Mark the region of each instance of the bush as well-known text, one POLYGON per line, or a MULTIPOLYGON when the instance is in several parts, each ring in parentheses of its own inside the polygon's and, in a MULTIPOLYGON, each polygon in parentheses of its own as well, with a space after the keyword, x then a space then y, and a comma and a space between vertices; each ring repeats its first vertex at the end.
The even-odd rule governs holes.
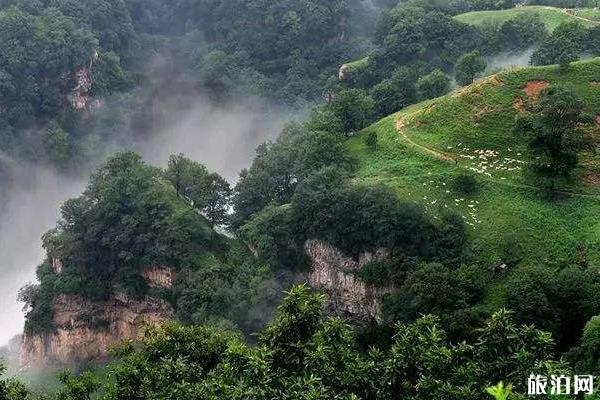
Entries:
POLYGON ((454 189, 458 192, 465 195, 472 195, 478 192, 480 186, 474 176, 461 174, 454 179, 454 189))
POLYGON ((358 275, 360 279, 364 281, 365 283, 372 284, 377 286, 381 286, 389 280, 390 272, 388 263, 383 261, 372 261, 367 263, 358 271, 358 275))
POLYGON ((522 258, 521 249, 515 235, 511 233, 508 234, 503 237, 502 260, 507 266, 512 267, 517 265, 522 258))
POLYGON ((365 138, 364 137, 364 142, 367 147, 372 150, 375 150, 377 147, 378 138, 376 133, 374 132, 369 132, 365 138))
POLYGON ((487 65, 481 54, 477 51, 473 51, 462 55, 458 60, 455 67, 455 77, 458 84, 462 86, 468 85, 472 83, 476 75, 484 71, 487 65))
POLYGON ((450 80, 443 72, 438 69, 436 69, 429 74, 420 78, 417 82, 417 86, 418 94, 420 99, 429 99, 438 97, 443 95, 450 90, 450 80))

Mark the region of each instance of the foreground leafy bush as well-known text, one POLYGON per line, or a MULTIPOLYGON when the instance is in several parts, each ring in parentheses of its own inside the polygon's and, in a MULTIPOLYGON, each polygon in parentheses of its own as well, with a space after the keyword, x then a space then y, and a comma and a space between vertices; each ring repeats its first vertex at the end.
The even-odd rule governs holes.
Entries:
MULTIPOLYGON (((482 399, 491 382, 505 381, 513 385, 515 394, 523 393, 526 378, 532 371, 541 374, 570 373, 565 364, 552 361, 553 341, 549 334, 528 326, 519 326, 514 323, 510 312, 502 310, 494 314, 468 343, 455 344, 449 341, 436 316, 424 316, 409 324, 396 324, 392 345, 386 352, 374 347, 365 352, 360 350, 353 330, 338 318, 326 317, 323 312, 325 296, 313 293, 305 286, 295 286, 279 306, 276 316, 258 336, 256 346, 247 345, 236 332, 208 326, 183 326, 173 322, 149 328, 139 344, 126 343, 114 351, 119 360, 110 367, 107 379, 99 380, 88 372, 79 377, 68 374, 61 374, 62 387, 57 400, 80 400, 94 397, 95 390, 102 400, 239 399, 352 399, 477 400, 482 399)), ((0 381, 0 394, 7 393, 7 388, 21 388, 12 383, 0 381)), ((493 394, 501 395, 498 386, 493 394)))

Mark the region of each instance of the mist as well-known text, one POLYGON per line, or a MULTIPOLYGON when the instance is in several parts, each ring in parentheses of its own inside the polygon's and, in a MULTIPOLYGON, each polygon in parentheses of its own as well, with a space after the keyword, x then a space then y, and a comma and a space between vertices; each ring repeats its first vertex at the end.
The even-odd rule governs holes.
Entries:
POLYGON ((175 97, 169 98, 160 102, 159 111, 163 118, 161 123, 164 127, 141 139, 134 139, 131 147, 142 155, 144 160, 154 165, 166 166, 169 155, 181 153, 206 165, 208 169, 219 173, 231 183, 235 183, 241 169, 250 165, 255 153, 255 149, 261 142, 276 138, 286 122, 290 120, 291 115, 283 110, 273 106, 268 106, 259 99, 246 98, 240 103, 231 103, 224 105, 214 105, 206 97, 199 95, 191 99, 186 99, 186 105, 182 108, 169 104, 175 97))
POLYGON ((24 284, 35 280, 35 268, 42 260, 44 255, 41 246, 41 234, 54 226, 58 215, 58 209, 61 202, 70 197, 77 195, 82 189, 84 184, 83 180, 67 177, 53 171, 47 167, 17 162, 5 158, 5 164, 8 164, 8 185, 0 188, 0 249, 0 271, 2 275, 2 283, 0 287, 0 345, 4 345, 15 335, 22 333, 24 318, 21 305, 16 299, 18 291, 24 284))
MULTIPOLYGON (((131 149, 139 152, 147 163, 166 167, 169 155, 179 153, 204 164, 211 170, 217 172, 234 184, 241 169, 250 165, 258 144, 276 137, 289 119, 301 115, 249 95, 239 97, 235 100, 216 104, 200 91, 193 87, 193 83, 185 74, 175 77, 161 67, 160 73, 155 73, 150 90, 146 90, 136 101, 148 110, 151 123, 141 133, 132 128, 131 115, 116 128, 101 125, 100 129, 111 129, 111 141, 103 144, 97 155, 78 168, 79 177, 68 176, 45 165, 26 163, 5 158, 1 159, 8 168, 0 172, 7 184, 0 183, 0 271, 2 278, 0 289, 0 346, 5 345, 9 340, 23 331, 24 317, 22 306, 17 300, 18 290, 28 282, 35 282, 35 268, 42 262, 45 255, 41 245, 41 234, 55 226, 61 203, 79 194, 84 189, 90 173, 109 155, 120 150, 131 149)), ((120 105, 103 98, 102 105, 94 112, 99 115, 120 105)))
POLYGON ((531 48, 518 52, 505 52, 486 58, 487 66, 483 76, 494 74, 502 70, 515 67, 523 67, 528 66, 532 55, 536 48, 531 48))

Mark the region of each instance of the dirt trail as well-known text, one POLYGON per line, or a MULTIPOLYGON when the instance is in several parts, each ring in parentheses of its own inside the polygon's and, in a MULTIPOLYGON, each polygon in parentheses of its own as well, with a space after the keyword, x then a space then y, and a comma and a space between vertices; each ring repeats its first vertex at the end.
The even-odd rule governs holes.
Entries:
POLYGON ((415 142, 410 138, 408 136, 403 128, 405 127, 405 119, 407 116, 401 117, 396 120, 396 128, 398 132, 406 142, 413 146, 430 155, 440 160, 455 164, 457 163, 457 159, 449 155, 427 147, 422 145, 415 142))
MULTIPOLYGON (((456 165, 458 165, 458 155, 445 153, 436 150, 422 145, 413 141, 405 132, 406 118, 419 113, 421 110, 415 112, 396 119, 396 129, 399 134, 407 143, 425 153, 437 159, 456 165)), ((508 182, 508 181, 491 178, 486 177, 486 180, 491 181, 497 185, 502 185, 516 188, 540 191, 544 189, 531 185, 508 182)), ((589 199, 600 200, 600 195, 578 193, 574 192, 557 190, 556 193, 568 196, 589 199)))
POLYGON ((565 14, 574 18, 584 21, 594 24, 599 25, 600 23, 600 21, 598 21, 590 19, 580 16, 573 14, 573 9, 562 8, 560 11, 565 14))

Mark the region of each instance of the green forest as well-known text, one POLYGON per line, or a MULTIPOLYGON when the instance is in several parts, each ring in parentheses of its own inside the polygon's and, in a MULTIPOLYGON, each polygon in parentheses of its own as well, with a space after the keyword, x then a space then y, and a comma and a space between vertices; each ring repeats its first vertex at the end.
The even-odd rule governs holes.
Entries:
MULTIPOLYGON (((600 376, 600 155, 600 11, 587 0, 534 0, 523 4, 510 0, 372 0, 0 0, 0 213, 8 202, 15 166, 31 165, 86 180, 84 191, 61 203, 55 226, 40 237, 45 257, 35 271, 36 280, 14 294, 25 306, 24 338, 49 340, 62 331, 56 298, 77 298, 93 304, 109 304, 116 298, 159 301, 173 311, 169 321, 145 325, 140 338, 125 337, 101 360, 82 360, 30 374, 0 357, 0 400, 200 400, 219 399, 358 400, 385 399, 430 400, 595 399, 597 387, 531 396, 530 376, 600 376), (278 135, 255 148, 252 160, 233 180, 201 159, 177 153, 155 166, 131 145, 165 122, 154 115, 152 98, 192 92, 227 113, 235 102, 260 101, 286 109, 288 121, 278 135), (310 242, 335 250, 336 260, 345 267, 327 290, 310 284, 319 263, 308 250, 310 242), (335 297, 346 281, 354 283, 357 293, 377 293, 374 313, 356 319, 351 295, 335 297), (170 285, 156 286, 143 277, 148 266, 168 266, 170 285), (157 79, 156 60, 169 60, 157 79)), ((112 325, 106 316, 83 310, 71 325, 106 334, 112 325)))

